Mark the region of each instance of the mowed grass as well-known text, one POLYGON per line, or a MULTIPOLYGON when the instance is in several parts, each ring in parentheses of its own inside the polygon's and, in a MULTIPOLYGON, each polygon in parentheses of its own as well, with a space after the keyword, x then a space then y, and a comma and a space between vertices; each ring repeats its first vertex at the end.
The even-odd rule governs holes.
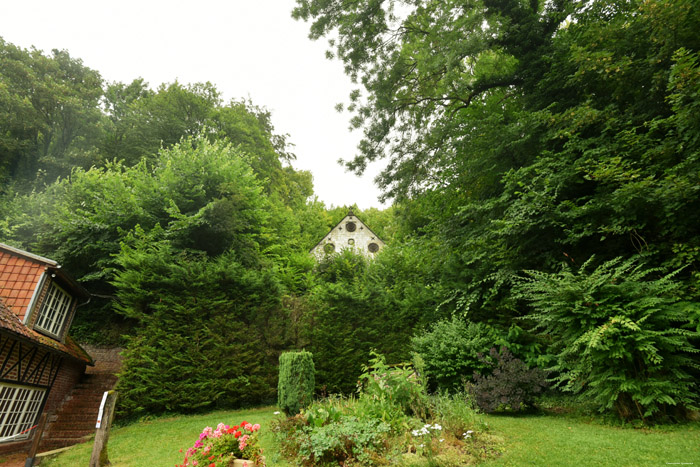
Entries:
MULTIPOLYGON (((261 442, 269 466, 292 467, 278 457, 275 440, 270 431, 270 422, 277 417, 274 413, 277 409, 273 407, 260 408, 235 411, 220 411, 202 415, 182 416, 145 421, 122 427, 112 428, 108 444, 109 459, 113 467, 173 467, 183 461, 184 453, 178 452, 193 445, 204 427, 209 426, 214 427, 221 422, 232 425, 245 421, 261 424, 261 442)), ((65 467, 88 466, 91 454, 92 441, 74 447, 58 456, 42 461, 41 465, 65 467)))
POLYGON ((484 417, 493 434, 503 438, 502 455, 481 465, 488 466, 519 466, 536 465, 565 466, 597 466, 700 465, 700 424, 696 423, 669 427, 636 429, 629 427, 616 427, 604 425, 599 422, 559 415, 546 415, 514 416, 493 415, 484 417))
MULTIPOLYGON (((669 427, 639 429, 614 427, 580 417, 547 414, 510 416, 496 415, 483 416, 490 428, 490 434, 501 440, 499 447, 503 454, 480 465, 489 466, 597 466, 700 465, 700 423, 696 423, 669 427)), ((114 467, 172 467, 181 462, 184 455, 178 451, 191 446, 205 426, 215 426, 220 422, 236 424, 243 420, 262 424, 262 441, 269 467, 292 467, 280 457, 273 435, 269 429, 270 423, 276 416, 274 406, 255 409, 213 412, 209 414, 156 419, 113 429, 110 436, 109 447, 110 459, 114 467)), ((87 466, 93 444, 85 443, 46 461, 41 464, 58 467, 87 466)))

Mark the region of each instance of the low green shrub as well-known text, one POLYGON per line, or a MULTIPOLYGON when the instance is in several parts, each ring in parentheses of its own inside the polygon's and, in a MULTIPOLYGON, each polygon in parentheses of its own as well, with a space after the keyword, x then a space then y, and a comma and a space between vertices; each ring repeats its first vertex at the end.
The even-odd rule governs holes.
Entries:
POLYGON ((310 352, 303 351, 299 352, 286 352, 280 355, 279 362, 278 401, 278 406, 288 415, 295 415, 303 408, 307 406, 312 402, 315 382, 314 375, 314 366, 313 357, 310 352))
POLYGON ((474 377, 474 384, 469 386, 477 405, 483 412, 488 413, 503 409, 508 409, 512 411, 518 411, 532 405, 537 395, 541 394, 547 386, 546 379, 546 372, 538 368, 529 368, 522 360, 515 358, 508 349, 502 347, 497 351, 494 347, 489 351, 490 359, 482 358, 491 368, 490 374, 484 375, 476 373, 474 377))
POLYGON ((311 466, 322 465, 342 465, 350 459, 355 459, 363 465, 372 465, 370 451, 382 450, 386 448, 384 443, 385 435, 391 431, 390 425, 378 419, 362 419, 352 416, 341 416, 337 422, 317 427, 310 427, 306 432, 306 436, 301 437, 299 445, 299 456, 302 464, 311 466))
POLYGON ((437 421, 443 428, 446 433, 450 433, 457 438, 462 438, 470 431, 484 431, 486 427, 478 414, 471 394, 464 392, 451 394, 445 392, 432 395, 429 399, 429 404, 431 415, 431 419, 437 421))
POLYGON ((364 371, 360 377, 360 387, 357 406, 357 410, 364 413, 366 418, 377 418, 387 421, 395 429, 407 427, 406 418, 412 415, 425 415, 427 394, 425 388, 410 365, 387 365, 384 356, 372 351, 369 364, 363 367, 364 371))
POLYGON ((413 351, 419 355, 424 361, 428 387, 429 391, 444 390, 456 392, 463 388, 464 380, 470 380, 474 372, 482 372, 488 369, 488 365, 476 356, 480 353, 487 353, 501 337, 497 330, 483 323, 466 322, 454 316, 451 320, 443 320, 436 323, 428 330, 418 335, 414 336, 411 342, 413 351))

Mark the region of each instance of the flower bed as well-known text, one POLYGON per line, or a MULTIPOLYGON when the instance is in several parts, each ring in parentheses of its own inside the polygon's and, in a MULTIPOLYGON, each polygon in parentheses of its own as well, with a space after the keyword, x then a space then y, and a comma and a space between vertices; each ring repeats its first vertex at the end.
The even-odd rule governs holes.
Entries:
POLYGON ((216 429, 205 427, 192 447, 188 448, 185 452, 185 457, 182 464, 179 464, 175 467, 189 467, 193 466, 210 467, 228 467, 236 465, 243 465, 243 467, 265 467, 265 461, 262 455, 262 449, 259 445, 258 436, 260 425, 243 421, 238 425, 231 426, 219 423, 216 429), (244 459, 244 464, 238 463, 234 464, 236 460, 244 459))

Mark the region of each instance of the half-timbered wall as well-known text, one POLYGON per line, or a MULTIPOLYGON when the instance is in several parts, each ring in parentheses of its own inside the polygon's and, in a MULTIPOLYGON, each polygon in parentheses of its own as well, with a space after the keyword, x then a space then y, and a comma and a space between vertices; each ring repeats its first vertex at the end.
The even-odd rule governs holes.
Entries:
POLYGON ((59 354, 40 347, 35 344, 0 333, 0 382, 48 388, 52 385, 57 376, 64 358, 59 354))
MULTIPOLYGON (((0 382, 8 384, 30 387, 45 388, 47 394, 43 403, 43 412, 51 413, 55 411, 77 383, 84 372, 86 365, 73 359, 64 357, 57 353, 36 345, 30 342, 0 332, 0 382)), ((28 440, 0 443, 0 454, 19 451, 23 449, 30 442, 31 436, 28 440)))

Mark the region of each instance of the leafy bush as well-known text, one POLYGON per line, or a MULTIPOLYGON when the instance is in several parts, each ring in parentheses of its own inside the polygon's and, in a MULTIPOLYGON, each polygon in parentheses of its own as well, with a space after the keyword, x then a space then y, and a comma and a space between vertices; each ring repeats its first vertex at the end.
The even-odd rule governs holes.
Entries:
POLYGON ((605 262, 592 270, 592 257, 578 271, 566 266, 558 273, 531 271, 515 285, 520 297, 528 300, 536 311, 528 317, 535 321, 540 332, 552 336, 557 362, 551 369, 557 373, 555 379, 557 386, 595 402, 600 411, 613 409, 624 419, 673 415, 673 409, 695 408, 698 398, 693 369, 698 369, 696 339, 700 334, 695 330, 688 329, 692 316, 698 312, 698 303, 681 303, 678 292, 679 284, 673 280, 674 273, 658 278, 659 269, 648 269, 635 258, 624 260, 620 258, 605 262))
POLYGON ((342 416, 338 422, 307 430, 306 436, 302 437, 299 448, 299 453, 303 465, 340 465, 349 459, 357 458, 364 465, 371 465, 367 450, 383 449, 384 435, 390 431, 391 427, 386 423, 378 419, 362 419, 352 416, 342 416))
POLYGON ((499 333, 493 328, 483 323, 466 322, 454 316, 451 320, 443 320, 436 323, 427 331, 414 337, 411 342, 414 351, 423 359, 425 367, 425 375, 428 381, 428 387, 431 391, 438 390, 458 391, 463 387, 464 379, 470 379, 473 373, 483 371, 488 368, 488 364, 477 357, 478 353, 485 353, 496 344, 500 337, 499 333))
POLYGON ((546 388, 546 373, 538 368, 529 368, 522 360, 515 358, 508 349, 502 346, 498 352, 494 347, 489 352, 490 360, 483 358, 482 360, 492 367, 490 374, 485 376, 478 373, 474 374, 474 384, 469 387, 477 404, 482 411, 488 413, 507 408, 514 411, 518 411, 532 404, 536 396, 546 388))
POLYGON ((366 397, 376 400, 385 399, 403 409, 405 413, 410 414, 415 412, 416 404, 420 404, 421 400, 425 398, 425 389, 411 366, 407 364, 394 365, 390 366, 386 364, 386 360, 384 356, 372 351, 369 365, 364 366, 364 371, 360 378, 360 389, 361 397, 366 397))
POLYGON ((278 406, 288 415, 295 415, 303 408, 309 405, 313 399, 313 395, 315 382, 314 375, 314 364, 311 352, 302 351, 300 352, 286 352, 279 356, 278 406))

